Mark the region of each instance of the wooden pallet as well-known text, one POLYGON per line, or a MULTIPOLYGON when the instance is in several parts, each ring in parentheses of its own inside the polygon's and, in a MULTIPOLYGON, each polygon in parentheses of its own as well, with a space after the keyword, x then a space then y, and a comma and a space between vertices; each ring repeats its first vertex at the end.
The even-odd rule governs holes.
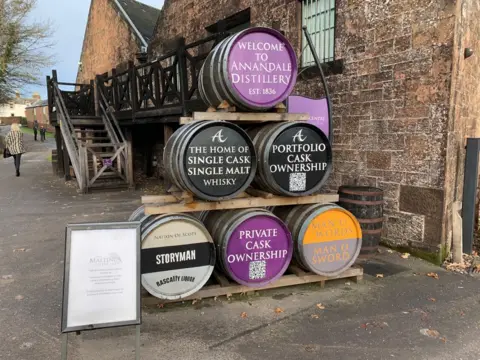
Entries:
POLYGON ((211 121, 226 121, 244 123, 258 123, 276 121, 308 121, 310 117, 307 113, 251 113, 229 112, 194 112, 191 117, 180 117, 180 124, 188 124, 197 121, 202 121, 206 120, 211 121))
POLYGON ((145 214, 150 215, 185 212, 195 212, 209 210, 216 210, 239 209, 259 207, 280 206, 314 204, 321 204, 338 202, 339 198, 338 194, 321 194, 298 197, 293 197, 277 196, 270 193, 254 189, 249 189, 244 193, 240 194, 237 198, 223 201, 212 201, 212 202, 195 199, 191 194, 185 192, 166 195, 152 196, 142 196, 142 202, 145 206, 145 214))
POLYGON ((179 124, 188 124, 197 121, 227 121, 243 123, 258 123, 274 121, 309 121, 310 115, 306 113, 288 113, 285 104, 281 103, 274 107, 272 112, 236 112, 235 106, 230 105, 227 101, 223 101, 217 108, 210 107, 206 112, 195 112, 189 117, 181 117, 179 124))
POLYGON ((172 303, 190 300, 196 300, 224 296, 229 297, 234 294, 250 293, 256 291, 271 289, 289 286, 300 285, 311 283, 319 283, 322 289, 325 287, 325 283, 330 280, 345 279, 350 279, 357 284, 363 280, 363 268, 357 265, 354 266, 337 276, 331 277, 327 277, 306 272, 294 265, 290 265, 285 275, 273 283, 260 288, 254 288, 234 283, 229 280, 223 275, 219 273, 215 270, 211 280, 212 284, 208 284, 196 293, 186 298, 175 300, 164 300, 154 297, 147 293, 142 294, 142 304, 146 306, 154 306, 159 304, 172 303))

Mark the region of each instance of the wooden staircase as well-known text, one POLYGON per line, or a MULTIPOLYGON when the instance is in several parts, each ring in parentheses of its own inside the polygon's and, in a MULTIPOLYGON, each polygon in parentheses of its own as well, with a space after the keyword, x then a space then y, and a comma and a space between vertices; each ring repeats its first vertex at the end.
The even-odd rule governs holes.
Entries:
POLYGON ((133 186, 132 162, 131 151, 114 115, 101 103, 102 116, 84 116, 70 115, 66 107, 58 84, 54 83, 54 95, 57 118, 73 170, 73 174, 77 181, 81 192, 87 192, 94 189, 128 188, 133 186))

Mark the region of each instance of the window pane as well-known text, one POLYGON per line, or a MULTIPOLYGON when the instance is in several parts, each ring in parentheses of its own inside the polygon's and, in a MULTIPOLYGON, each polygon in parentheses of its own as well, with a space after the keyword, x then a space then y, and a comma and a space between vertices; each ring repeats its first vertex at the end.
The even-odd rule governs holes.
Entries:
MULTIPOLYGON (((313 44, 319 57, 321 62, 334 61, 334 54, 335 40, 334 36, 335 32, 335 0, 303 0, 302 9, 303 25, 306 25, 312 39, 313 44)), ((305 37, 306 36, 302 36, 303 40, 302 65, 307 66, 314 65, 314 59, 305 37)))

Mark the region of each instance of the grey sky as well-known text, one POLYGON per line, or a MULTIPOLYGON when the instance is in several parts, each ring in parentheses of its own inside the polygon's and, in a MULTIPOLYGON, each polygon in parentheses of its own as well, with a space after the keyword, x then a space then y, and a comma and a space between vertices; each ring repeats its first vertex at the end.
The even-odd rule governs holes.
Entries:
MULTIPOLYGON (((75 82, 77 71, 90 4, 90 0, 38 0, 38 5, 31 15, 35 19, 50 19, 54 24, 55 32, 54 37, 55 47, 52 52, 56 54, 56 62, 53 67, 58 71, 59 80, 66 82, 75 82)), ((23 96, 29 96, 32 92, 36 91, 40 93, 43 99, 47 98, 45 86, 34 86, 22 90, 23 96)), ((163 4, 163 0, 141 0, 140 2, 153 6, 160 9, 163 4)), ((44 78, 51 73, 51 68, 43 69, 43 74, 42 83, 44 78)))

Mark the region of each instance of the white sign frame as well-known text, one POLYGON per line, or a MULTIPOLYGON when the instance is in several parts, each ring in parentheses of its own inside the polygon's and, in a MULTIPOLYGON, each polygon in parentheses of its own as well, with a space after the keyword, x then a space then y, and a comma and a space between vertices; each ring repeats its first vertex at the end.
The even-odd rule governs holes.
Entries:
MULTIPOLYGON (((87 330, 94 330, 104 328, 137 325, 141 325, 141 307, 140 256, 141 252, 140 231, 141 222, 113 222, 110 223, 68 224, 66 228, 66 240, 64 270, 63 295, 62 308, 62 333, 66 333, 87 330), (130 284, 135 290, 135 311, 132 310, 136 315, 130 319, 117 321, 114 319, 100 323, 92 323, 79 324, 72 326, 68 326, 69 307, 70 281, 72 277, 71 269, 72 261, 72 256, 76 256, 72 252, 72 233, 77 232, 82 232, 94 230, 127 230, 135 229, 135 236, 131 236, 127 241, 135 242, 134 247, 136 251, 128 256, 135 256, 136 263, 134 276, 130 276, 130 279, 134 279, 135 284, 130 284)), ((81 243, 81 239, 76 239, 74 249, 81 243)))

